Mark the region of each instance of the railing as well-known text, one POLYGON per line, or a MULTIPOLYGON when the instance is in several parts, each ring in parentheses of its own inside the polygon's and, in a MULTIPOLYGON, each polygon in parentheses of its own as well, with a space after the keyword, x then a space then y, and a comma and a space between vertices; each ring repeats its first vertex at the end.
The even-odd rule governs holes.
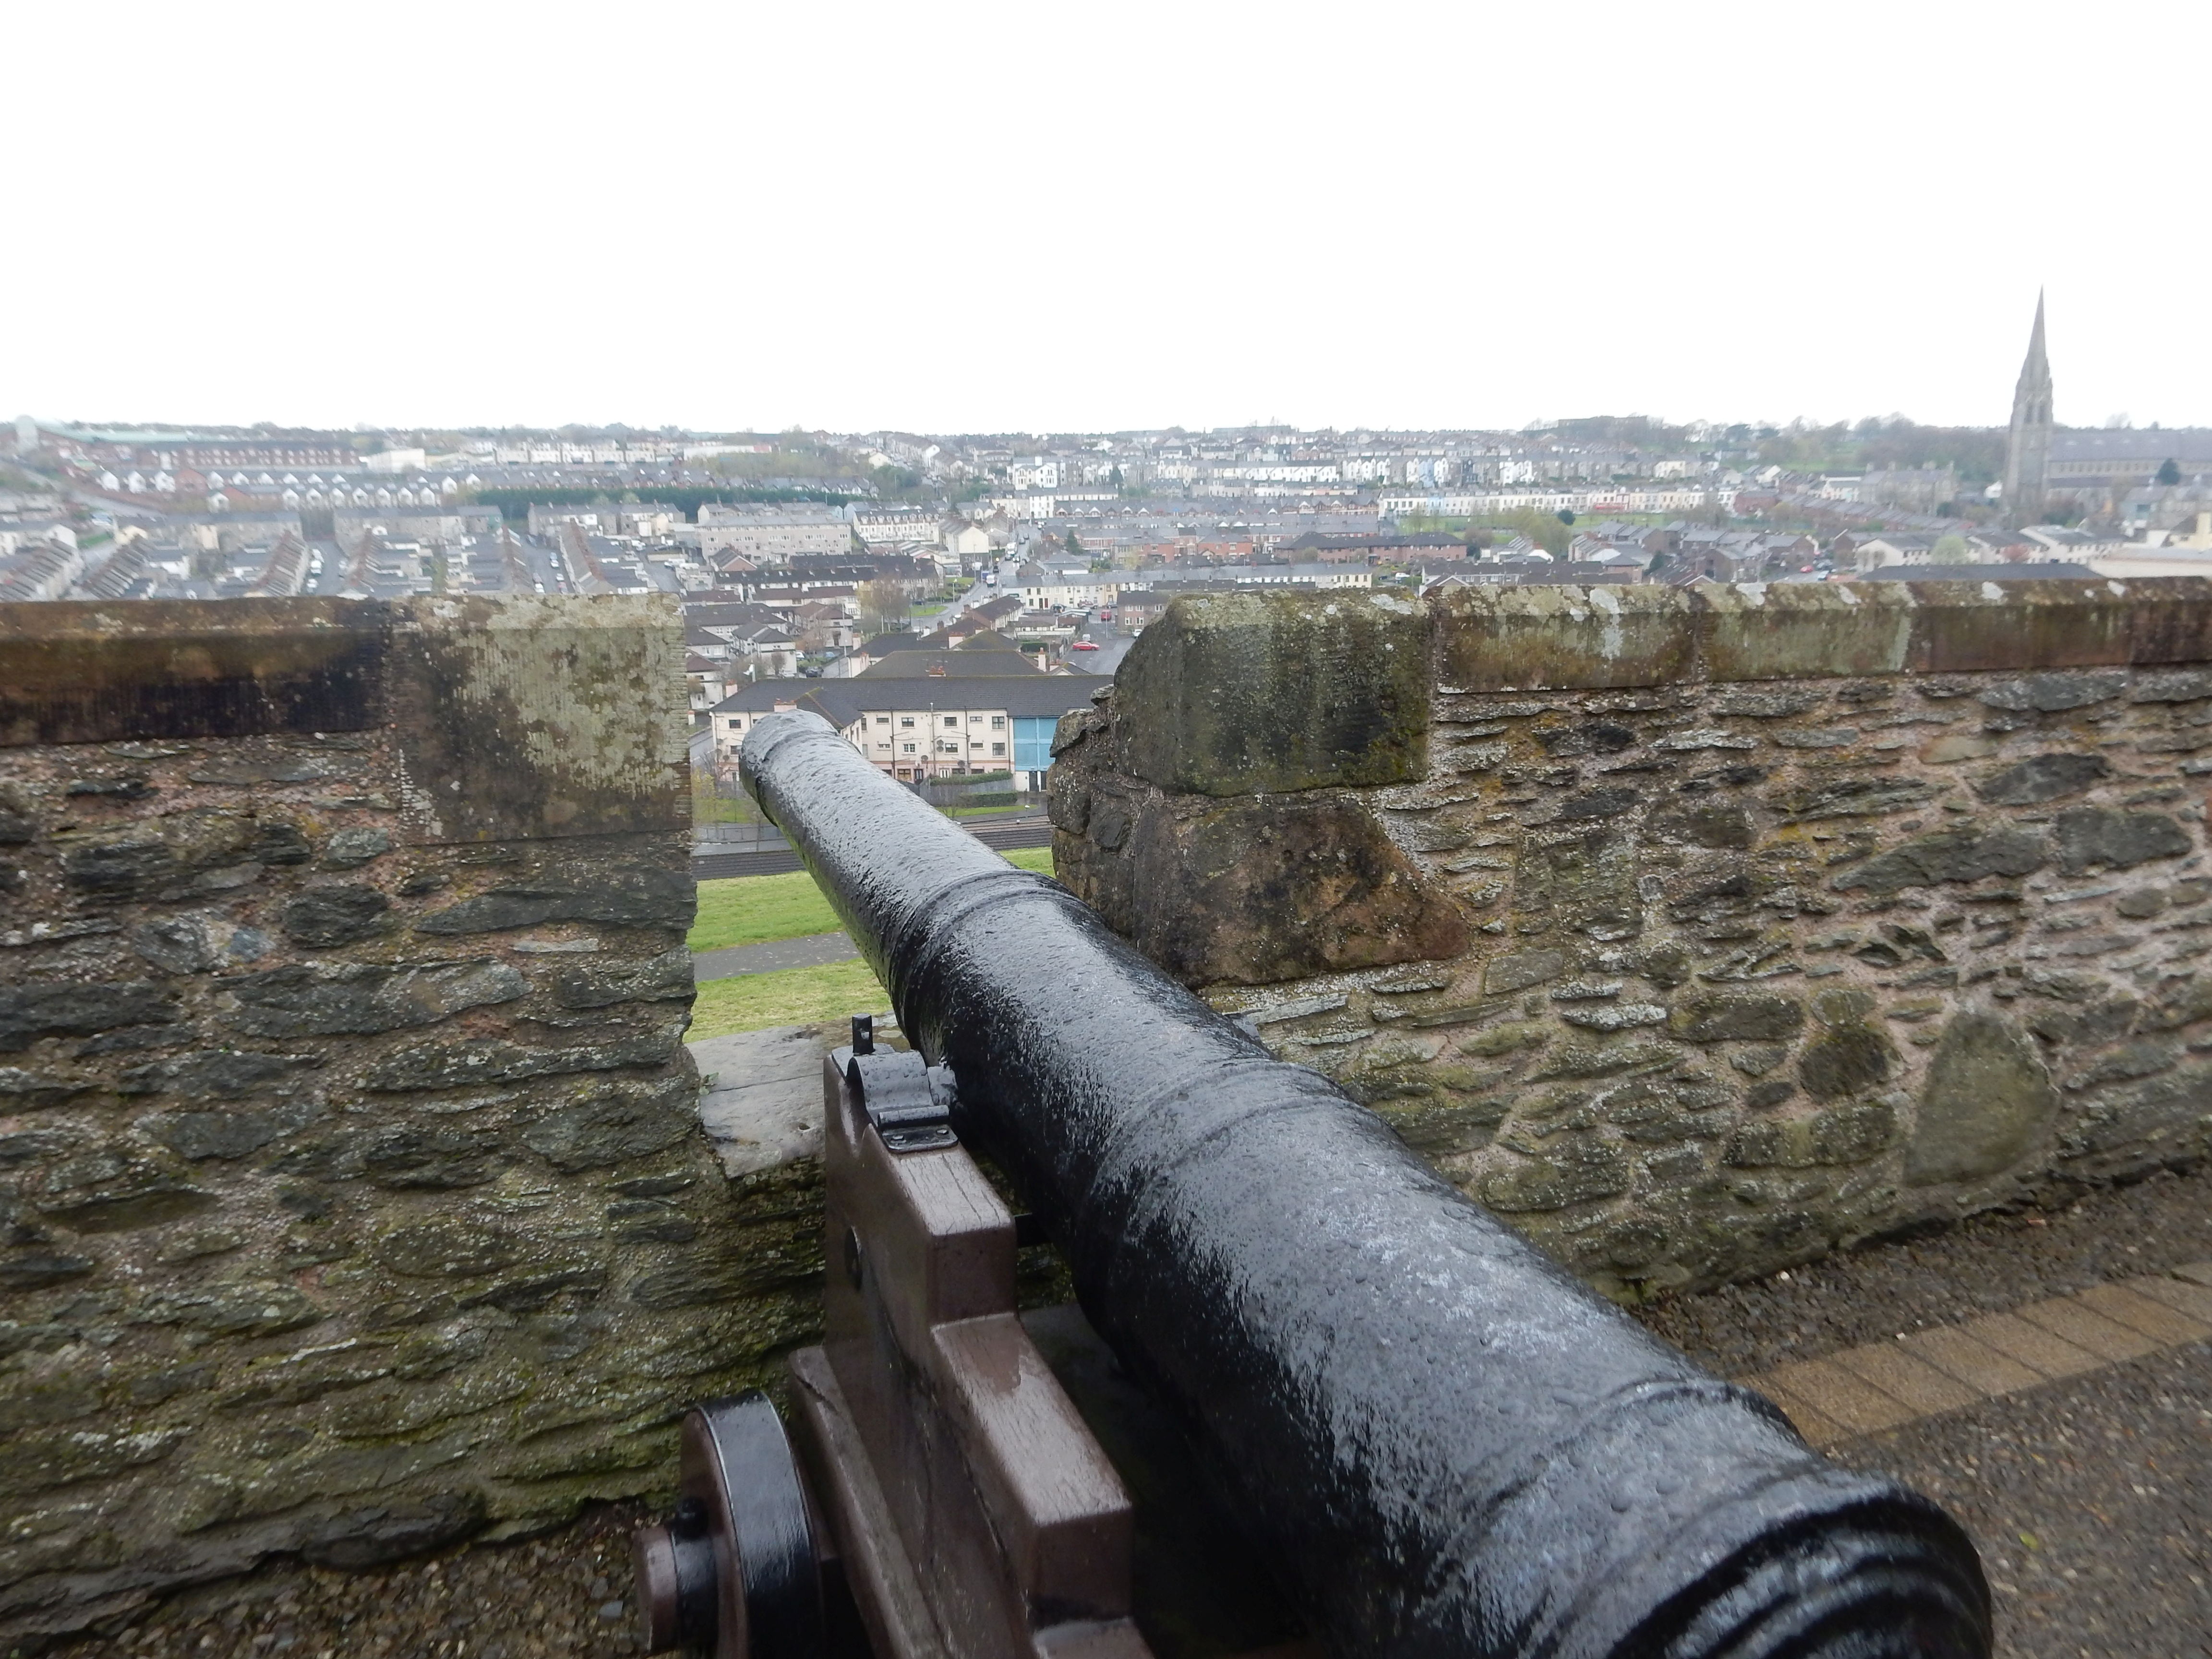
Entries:
POLYGON ((1285 1575, 1331 1653, 1401 1656, 1666 1656, 1668 1659, 1986 1656, 1990 1598, 1972 1544, 1939 1507, 1884 1477, 1839 1469, 1808 1450, 1772 1405, 1701 1370, 1593 1294, 1430 1170, 1380 1121, 1314 1072, 1285 1063, 1145 961, 1055 883, 1013 868, 866 763, 817 716, 797 712, 759 722, 743 747, 744 782, 799 850, 890 992, 903 1030, 957 1082, 951 1127, 1005 1169, 1070 1265, 1081 1306, 1125 1367, 1181 1422, 1247 1529, 1285 1575))

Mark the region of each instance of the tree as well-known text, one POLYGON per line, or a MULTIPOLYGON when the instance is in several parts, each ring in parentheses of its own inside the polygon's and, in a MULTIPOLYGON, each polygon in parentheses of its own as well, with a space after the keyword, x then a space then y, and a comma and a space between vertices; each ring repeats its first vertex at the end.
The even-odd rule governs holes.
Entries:
POLYGON ((1544 513, 1533 507, 1525 507, 1505 516, 1504 526, 1509 532, 1522 536, 1556 557, 1566 550, 1572 532, 1559 514, 1544 513))
POLYGON ((2162 486, 2173 486, 2181 483, 2181 474, 2176 459, 2169 457, 2162 464, 2156 473, 2155 483, 2162 486))
POLYGON ((902 628, 910 615, 910 600, 902 585, 894 580, 878 579, 860 584, 857 594, 861 614, 874 633, 894 632, 902 628))
POLYGON ((1938 564, 1948 564, 1969 562, 1969 546, 1964 536, 1957 533, 1946 533, 1936 539, 1930 548, 1929 562, 1938 564))
POLYGON ((1066 550, 1071 556, 1081 556, 1085 551, 1076 532, 1071 529, 1066 538, 1066 550))

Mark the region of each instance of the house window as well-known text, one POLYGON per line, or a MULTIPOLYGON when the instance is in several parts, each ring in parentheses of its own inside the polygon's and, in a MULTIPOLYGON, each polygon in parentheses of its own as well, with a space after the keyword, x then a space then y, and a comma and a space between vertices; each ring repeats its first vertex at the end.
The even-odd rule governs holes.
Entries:
POLYGON ((902 752, 908 754, 913 754, 915 750, 915 744, 910 742, 901 744, 902 752))
POLYGON ((991 717, 990 724, 993 730, 1004 730, 1006 724, 1006 717, 1002 715, 994 715, 991 717))
POLYGON ((877 716, 876 724, 879 726, 884 726, 887 727, 890 724, 890 719, 886 716, 877 716))
POLYGON ((994 742, 991 746, 992 753, 995 756, 1003 756, 1006 753, 1005 742, 994 742))
POLYGON ((743 722, 741 719, 732 719, 728 720, 728 728, 733 731, 743 730, 743 722))
POLYGON ((910 716, 901 717, 900 723, 901 727, 906 729, 912 729, 915 723, 914 718, 910 716))
POLYGON ((983 717, 979 714, 972 714, 969 717, 970 724, 981 724, 983 717))
POLYGON ((944 717, 944 725, 947 727, 956 727, 958 724, 958 718, 954 715, 948 715, 944 717))

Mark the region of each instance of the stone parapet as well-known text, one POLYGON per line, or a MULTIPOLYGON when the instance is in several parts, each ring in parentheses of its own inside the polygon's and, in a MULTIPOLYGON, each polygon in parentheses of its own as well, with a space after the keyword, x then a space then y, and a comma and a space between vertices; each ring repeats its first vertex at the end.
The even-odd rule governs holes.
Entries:
POLYGON ((0 605, 0 1647, 117 1614, 151 1593, 240 1571, 276 1551, 338 1565, 370 1564, 471 1534, 507 1535, 559 1522, 581 1503, 671 1485, 679 1409, 766 1376, 768 1353, 817 1325, 815 1209, 775 1172, 732 1186, 697 1121, 697 1073, 682 1043, 693 992, 684 935, 692 915, 680 625, 669 601, 616 599, 0 605))
MULTIPOLYGON (((1177 771, 1135 765, 1186 709, 1212 703, 1261 720, 1232 655, 1163 672, 1148 629, 1105 703, 1063 721, 1050 788, 1060 877, 1170 970, 1254 1021, 1273 1050, 1334 1076, 1462 1186, 1609 1292, 1628 1297, 1773 1270, 1845 1243, 2202 1158, 2212 1146, 2212 876, 2203 860, 2212 754, 2212 583, 2184 578, 2132 582, 1462 590, 1430 607, 1425 730, 1392 729, 1390 754, 1424 756, 1419 771, 1296 773, 1227 802, 1194 781, 1269 746, 1246 738, 1214 761, 1184 746, 1177 771)), ((1270 596, 1266 684, 1296 682, 1296 654, 1322 636, 1332 683, 1358 683, 1361 599, 1270 596)), ((1164 625, 1168 644, 1217 631, 1212 596, 1178 599, 1164 625)))

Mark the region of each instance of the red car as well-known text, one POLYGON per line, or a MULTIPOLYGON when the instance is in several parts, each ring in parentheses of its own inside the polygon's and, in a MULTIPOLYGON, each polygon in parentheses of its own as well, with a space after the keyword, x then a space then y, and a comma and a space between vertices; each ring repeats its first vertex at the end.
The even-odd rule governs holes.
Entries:
POLYGON ((1097 643, 1089 640, 1078 640, 1073 642, 1072 649, 1078 651, 1095 651, 1100 648, 1097 643))

